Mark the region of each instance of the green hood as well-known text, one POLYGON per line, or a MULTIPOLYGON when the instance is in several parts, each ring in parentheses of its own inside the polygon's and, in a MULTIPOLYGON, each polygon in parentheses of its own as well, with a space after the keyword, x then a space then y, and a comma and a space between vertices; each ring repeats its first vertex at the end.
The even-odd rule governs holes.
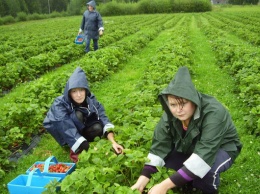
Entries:
POLYGON ((180 67, 177 72, 174 78, 169 84, 159 95, 159 97, 158 97, 164 109, 168 111, 169 110, 166 99, 166 95, 170 94, 173 95, 184 98, 191 101, 196 104, 199 109, 200 107, 200 96, 198 92, 195 88, 194 84, 192 82, 191 77, 189 71, 187 67, 180 67))

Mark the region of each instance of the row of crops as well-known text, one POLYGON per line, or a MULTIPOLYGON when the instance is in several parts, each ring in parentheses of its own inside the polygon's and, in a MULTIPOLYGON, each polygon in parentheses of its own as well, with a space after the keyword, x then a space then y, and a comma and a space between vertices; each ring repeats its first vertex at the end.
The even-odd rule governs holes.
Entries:
MULTIPOLYGON (((74 20, 69 20, 69 23, 65 18, 62 22, 66 24, 67 31, 63 31, 64 26, 61 25, 59 19, 55 24, 50 24, 50 28, 46 29, 39 27, 35 31, 35 23, 31 23, 29 27, 25 29, 21 35, 20 31, 21 25, 17 24, 14 28, 6 30, 4 26, 2 30, 3 37, 0 41, 1 44, 0 49, 1 52, 0 57, 0 78, 0 95, 3 95, 7 93, 18 84, 36 79, 47 71, 48 71, 81 58, 84 53, 84 50, 73 42, 77 34, 79 17, 74 20), (17 33, 12 33, 13 30, 17 33)), ((138 31, 140 27, 145 27, 156 24, 156 18, 152 18, 144 17, 139 20, 135 20, 133 15, 134 22, 130 21, 125 21, 121 18, 116 21, 110 21, 105 25, 110 27, 105 32, 110 35, 104 40, 100 46, 104 47, 119 40, 123 37, 128 36, 138 31), (134 28, 128 28, 129 25, 137 26, 134 28)))
MULTIPOLYGON (((235 44, 229 37, 225 28, 224 29, 216 24, 215 20, 211 19, 215 16, 212 14, 206 14, 198 20, 201 26, 201 29, 206 35, 210 41, 218 62, 219 67, 225 69, 225 71, 229 72, 230 76, 234 78, 238 86, 234 92, 238 94, 238 98, 241 98, 244 103, 245 107, 244 118, 242 119, 246 122, 248 129, 249 133, 253 134, 260 135, 260 121, 259 117, 260 113, 260 87, 259 83, 260 77, 260 53, 259 44, 260 36, 259 31, 250 31, 246 36, 236 32, 243 32, 247 33, 246 29, 250 23, 243 19, 238 25, 236 21, 232 23, 237 24, 235 34, 241 39, 245 38, 246 41, 239 44, 235 44), (245 37, 250 37, 256 42, 252 42, 251 39, 245 37)), ((256 22, 250 24, 255 28, 260 29, 260 25, 256 22)), ((225 23, 226 18, 223 16, 222 23, 225 23)), ((239 20, 239 15, 236 15, 236 20, 239 20)), ((231 27, 230 30, 234 32, 231 27)), ((247 19, 249 21, 251 20, 247 19)))
MULTIPOLYGON (((1 128, 2 138, 1 145, 3 156, 8 156, 10 153, 10 148, 21 145, 22 142, 29 143, 32 135, 39 132, 42 127, 42 122, 47 110, 52 102, 54 97, 60 94, 68 77, 76 66, 81 66, 86 72, 91 83, 99 81, 118 70, 120 66, 132 55, 137 52, 156 36, 164 27, 159 25, 159 22, 166 22, 170 17, 161 16, 159 21, 157 16, 152 22, 150 18, 146 17, 146 20, 141 19, 141 21, 137 22, 134 28, 131 31, 131 27, 128 31, 133 33, 128 33, 124 26, 121 34, 120 32, 118 36, 127 37, 115 40, 109 45, 90 55, 82 55, 81 58, 69 64, 59 68, 56 72, 52 74, 46 79, 44 76, 37 80, 26 83, 21 86, 16 88, 13 92, 9 93, 0 99, 3 103, 1 114, 1 128), (145 21, 147 21, 147 26, 145 26, 145 21), (128 41, 130 37, 131 42, 128 41)), ((3 157, 2 169, 10 167, 7 157, 3 157)), ((121 25, 121 24, 119 19, 117 25, 119 30, 121 25)), ((112 25, 116 25, 114 21, 110 21, 112 25)))
MULTIPOLYGON (((4 26, 0 28, 1 35, 0 40, 0 84, 1 88, 0 129, 1 138, 0 145, 0 178, 4 176, 5 172, 12 166, 7 159, 11 152, 25 142, 29 143, 32 136, 43 130, 42 122, 47 110, 55 97, 62 93, 64 84, 76 66, 80 66, 86 71, 91 84, 102 80, 122 68, 125 62, 135 55, 164 30, 172 30, 169 39, 163 46, 158 48, 157 54, 147 64, 147 72, 137 87, 137 93, 133 93, 128 99, 134 99, 121 104, 122 110, 115 110, 116 114, 111 119, 115 121, 117 125, 123 125, 125 120, 132 120, 132 125, 144 128, 154 123, 159 114, 158 107, 150 108, 156 99, 156 95, 162 87, 172 77, 167 77, 167 71, 172 71, 178 67, 184 65, 192 67, 192 50, 189 40, 189 25, 191 18, 195 16, 198 25, 211 43, 220 67, 229 72, 236 81, 238 86, 235 92, 244 102, 244 119, 251 133, 259 136, 260 128, 260 122, 259 118, 260 112, 259 100, 260 96, 259 73, 260 63, 259 56, 259 31, 260 13, 251 13, 227 14, 221 13, 185 14, 173 14, 115 17, 105 18, 105 36, 101 38, 100 43, 102 49, 85 56, 83 47, 72 43, 77 33, 80 18, 76 17, 68 19, 64 18, 49 21, 47 26, 45 21, 29 22, 26 28, 20 23, 10 26, 4 26), (235 34, 237 38, 244 40, 243 44, 237 45, 227 38, 229 33, 235 34), (136 100, 139 95, 146 96, 140 100, 136 100), (146 122, 139 120, 144 117, 148 118, 146 122)), ((145 143, 151 135, 137 134, 136 142, 145 143)), ((139 168, 143 160, 143 155, 139 153, 134 154, 141 156, 136 158, 136 163, 132 168, 139 168)), ((123 139, 127 139, 130 134, 121 134, 123 139)), ((124 159, 126 163, 133 161, 130 157, 124 159)), ((96 182, 85 182, 95 187, 96 182)), ((71 187, 64 187, 65 191, 70 192, 71 187)), ((127 173, 122 179, 123 182, 128 177, 127 173)))

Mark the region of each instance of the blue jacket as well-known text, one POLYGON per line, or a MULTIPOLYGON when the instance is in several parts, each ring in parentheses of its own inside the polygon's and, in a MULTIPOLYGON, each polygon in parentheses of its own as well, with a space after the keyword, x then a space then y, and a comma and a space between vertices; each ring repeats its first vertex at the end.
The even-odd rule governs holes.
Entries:
POLYGON ((76 116, 75 111, 76 109, 80 109, 80 107, 76 107, 69 96, 69 91, 74 88, 86 88, 86 100, 88 107, 83 108, 87 114, 96 114, 97 118, 104 126, 103 131, 103 135, 109 128, 113 128, 114 126, 109 120, 105 113, 104 107, 97 100, 93 93, 91 93, 89 88, 87 79, 85 74, 83 70, 78 67, 71 76, 67 82, 65 88, 63 95, 60 96, 55 99, 44 120, 43 123, 44 128, 50 133, 61 146, 68 144, 73 152, 77 152, 78 148, 83 141, 88 141, 80 134, 85 126, 82 122, 80 122, 76 116))
POLYGON ((89 39, 99 39, 99 32, 100 30, 104 30, 102 18, 99 12, 95 10, 96 6, 95 2, 93 1, 91 1, 88 3, 87 4, 92 6, 95 9, 92 11, 86 10, 83 15, 83 16, 80 29, 84 31, 84 35, 89 39))

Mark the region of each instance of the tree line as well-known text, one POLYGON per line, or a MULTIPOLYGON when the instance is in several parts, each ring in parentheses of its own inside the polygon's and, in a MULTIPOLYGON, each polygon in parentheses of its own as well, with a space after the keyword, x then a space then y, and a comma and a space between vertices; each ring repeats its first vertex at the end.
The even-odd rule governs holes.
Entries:
POLYGON ((257 5, 259 2, 259 0, 228 0, 229 5, 230 4, 239 5, 248 5, 252 4, 253 5, 257 5))
MULTIPOLYGON (((35 14, 33 13, 42 14, 49 14, 55 11, 58 12, 66 12, 69 6, 78 5, 80 6, 79 10, 80 9, 89 1, 87 0, 1 0, 0 3, 0 17, 11 15, 11 16, 16 17, 18 12, 23 12, 27 14, 35 14)), ((140 0, 118 0, 118 2, 123 2, 128 3, 133 2, 137 2, 140 0)), ((114 0, 96 0, 97 4, 101 3, 105 3, 113 1, 114 0)))
POLYGON ((35 13, 42 14, 46 14, 50 13, 54 11, 60 12, 68 10, 67 9, 67 5, 68 5, 70 0, 1 0, 0 3, 0 16, 2 17, 8 15, 12 15, 10 16, 16 17, 18 12, 23 12, 27 14, 31 14, 35 13))
MULTIPOLYGON (((73 10, 71 14, 80 14, 85 8, 86 3, 91 0, 1 0, 0 3, 0 17, 9 16, 11 16, 16 17, 19 12, 22 12, 26 14, 35 14, 33 13, 42 14, 49 14, 53 12, 70 12, 70 10, 73 10)), ((144 0, 96 0, 97 5, 111 2, 122 3, 136 3, 140 1, 146 1, 144 0)), ((255 5, 259 3, 259 0, 228 0, 228 3, 238 5, 253 4, 255 5)), ((168 0, 171 1, 176 1, 174 0, 168 0)), ((178 1, 180 0, 175 0, 178 1)))

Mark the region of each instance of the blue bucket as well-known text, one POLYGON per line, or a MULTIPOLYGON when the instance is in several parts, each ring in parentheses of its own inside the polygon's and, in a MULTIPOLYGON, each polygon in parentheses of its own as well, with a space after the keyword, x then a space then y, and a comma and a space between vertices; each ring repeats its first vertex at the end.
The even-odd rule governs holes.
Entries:
MULTIPOLYGON (((49 158, 44 161, 38 161, 32 165, 28 170, 27 168, 26 174, 29 174, 34 167, 38 164, 44 164, 44 171, 43 169, 42 175, 47 176, 56 177, 60 177, 62 181, 68 174, 70 174, 75 170, 76 166, 76 164, 74 163, 68 163, 58 162, 58 161, 55 156, 50 156, 49 158), (49 166, 54 165, 56 164, 63 164, 70 167, 68 171, 64 173, 54 172, 49 172, 49 166)), ((33 173, 36 174, 36 173, 37 172, 33 173)))
POLYGON ((75 40, 75 43, 78 44, 83 44, 84 42, 84 37, 85 39, 84 35, 78 35, 75 40))
POLYGON ((40 194, 47 189, 44 187, 51 182, 55 180, 59 182, 61 181, 61 178, 59 177, 53 177, 43 176, 39 169, 37 168, 36 168, 30 172, 29 175, 20 175, 7 184, 8 189, 10 193, 11 194, 40 194), (35 172, 38 175, 34 175, 35 172))

